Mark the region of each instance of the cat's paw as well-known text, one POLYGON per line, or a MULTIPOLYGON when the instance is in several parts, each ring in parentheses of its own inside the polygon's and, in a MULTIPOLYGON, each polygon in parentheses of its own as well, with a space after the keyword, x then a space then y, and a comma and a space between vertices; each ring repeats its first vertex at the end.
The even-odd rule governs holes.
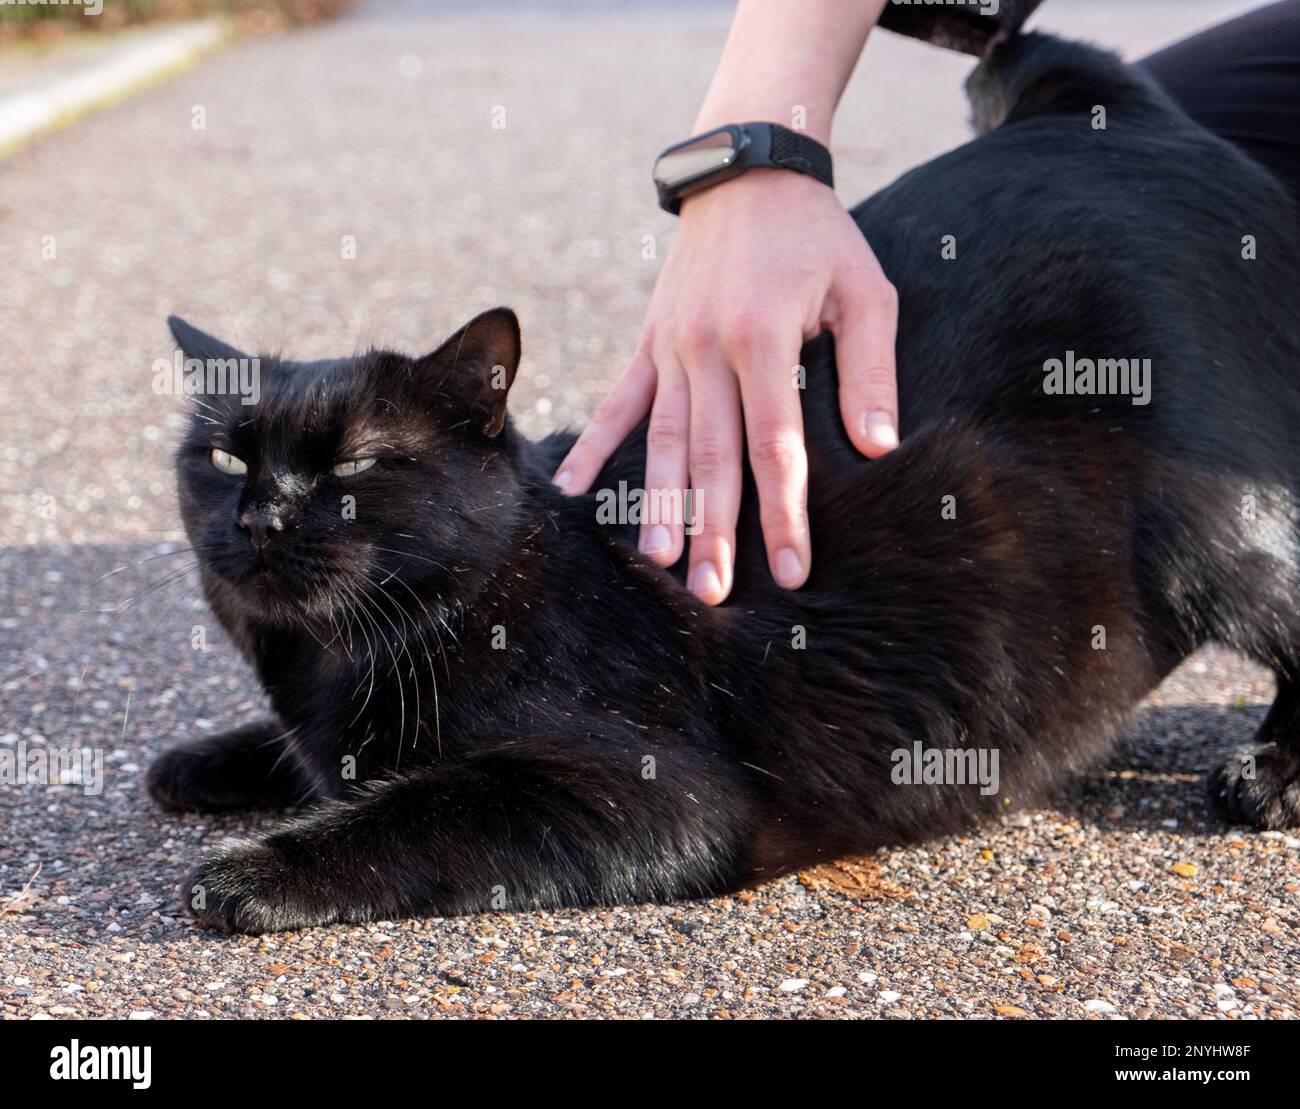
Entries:
POLYGON ((1237 824, 1246 824, 1260 830, 1279 830, 1300 826, 1300 758, 1292 750, 1273 744, 1265 744, 1245 748, 1231 757, 1211 774, 1208 781, 1208 795, 1211 806, 1225 819, 1237 824))
POLYGON ((183 748, 173 748, 156 757, 149 765, 145 777, 145 788, 155 803, 167 810, 179 812, 193 812, 206 811, 204 788, 195 773, 195 761, 183 748))
POLYGON ((145 787, 152 800, 165 809, 183 812, 217 812, 257 809, 284 809, 302 801, 309 793, 282 743, 282 730, 277 723, 262 721, 186 742, 162 752, 151 763, 145 775, 145 787))
POLYGON ((337 919, 337 914, 319 880, 275 846, 260 841, 246 841, 221 849, 193 871, 181 886, 181 898, 202 925, 219 930, 256 934, 273 931, 293 930, 327 924, 337 919))

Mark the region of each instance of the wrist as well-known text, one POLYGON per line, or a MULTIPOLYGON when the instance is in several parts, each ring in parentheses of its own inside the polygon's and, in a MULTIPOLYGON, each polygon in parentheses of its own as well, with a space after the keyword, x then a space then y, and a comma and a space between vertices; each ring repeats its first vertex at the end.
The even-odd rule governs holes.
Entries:
POLYGON ((732 103, 715 106, 708 104, 702 109, 693 126, 692 135, 698 135, 729 124, 752 121, 774 123, 801 134, 829 147, 833 113, 828 109, 821 109, 794 102, 786 103, 769 99, 762 103, 751 100, 741 103, 732 103))
POLYGON ((752 210, 758 207, 775 205, 780 208, 806 210, 806 206, 834 193, 820 182, 808 176, 780 169, 761 167, 683 198, 679 214, 684 222, 716 219, 715 210, 752 210), (694 214, 688 219, 687 212, 694 214))
POLYGON ((807 134, 764 121, 749 121, 725 125, 668 147, 654 160, 653 177, 661 208, 678 215, 684 199, 759 169, 770 168, 806 176, 828 188, 833 186, 833 165, 829 149, 807 134))

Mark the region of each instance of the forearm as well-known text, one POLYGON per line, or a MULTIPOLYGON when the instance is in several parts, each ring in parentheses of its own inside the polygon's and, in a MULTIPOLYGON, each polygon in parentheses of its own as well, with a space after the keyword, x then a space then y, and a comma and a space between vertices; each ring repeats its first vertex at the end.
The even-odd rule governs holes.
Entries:
POLYGON ((797 126, 822 143, 829 144, 833 114, 867 38, 887 0, 740 0, 723 54, 695 124, 695 134, 729 123, 762 120, 797 126))

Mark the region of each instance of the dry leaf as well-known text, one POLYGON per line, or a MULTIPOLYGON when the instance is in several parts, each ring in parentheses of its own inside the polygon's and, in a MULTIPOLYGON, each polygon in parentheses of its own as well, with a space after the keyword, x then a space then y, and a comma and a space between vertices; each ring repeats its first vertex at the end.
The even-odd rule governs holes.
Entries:
POLYGON ((798 880, 809 890, 831 890, 852 898, 867 899, 899 899, 907 896, 907 891, 884 879, 878 865, 869 858, 843 859, 798 872, 798 880))

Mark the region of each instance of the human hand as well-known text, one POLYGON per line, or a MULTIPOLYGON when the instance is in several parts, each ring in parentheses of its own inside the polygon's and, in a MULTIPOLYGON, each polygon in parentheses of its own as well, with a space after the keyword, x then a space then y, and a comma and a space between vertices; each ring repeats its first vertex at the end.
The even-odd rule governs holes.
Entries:
MULTIPOLYGON (((806 175, 760 168, 687 198, 682 207, 681 224, 655 288, 635 355, 557 471, 555 482, 568 494, 584 493, 625 436, 649 413, 645 490, 695 490, 699 532, 692 535, 688 588, 707 603, 718 604, 731 590, 741 489, 743 435, 755 477, 768 561, 775 580, 790 589, 805 583, 811 563, 807 502, 807 468, 797 367, 801 343, 828 328, 836 339, 841 413, 850 439, 868 458, 882 455, 898 444, 894 352, 898 301, 868 244, 832 190, 806 175)), ((684 550, 682 519, 643 523, 639 548, 661 566, 674 565, 684 550)))

